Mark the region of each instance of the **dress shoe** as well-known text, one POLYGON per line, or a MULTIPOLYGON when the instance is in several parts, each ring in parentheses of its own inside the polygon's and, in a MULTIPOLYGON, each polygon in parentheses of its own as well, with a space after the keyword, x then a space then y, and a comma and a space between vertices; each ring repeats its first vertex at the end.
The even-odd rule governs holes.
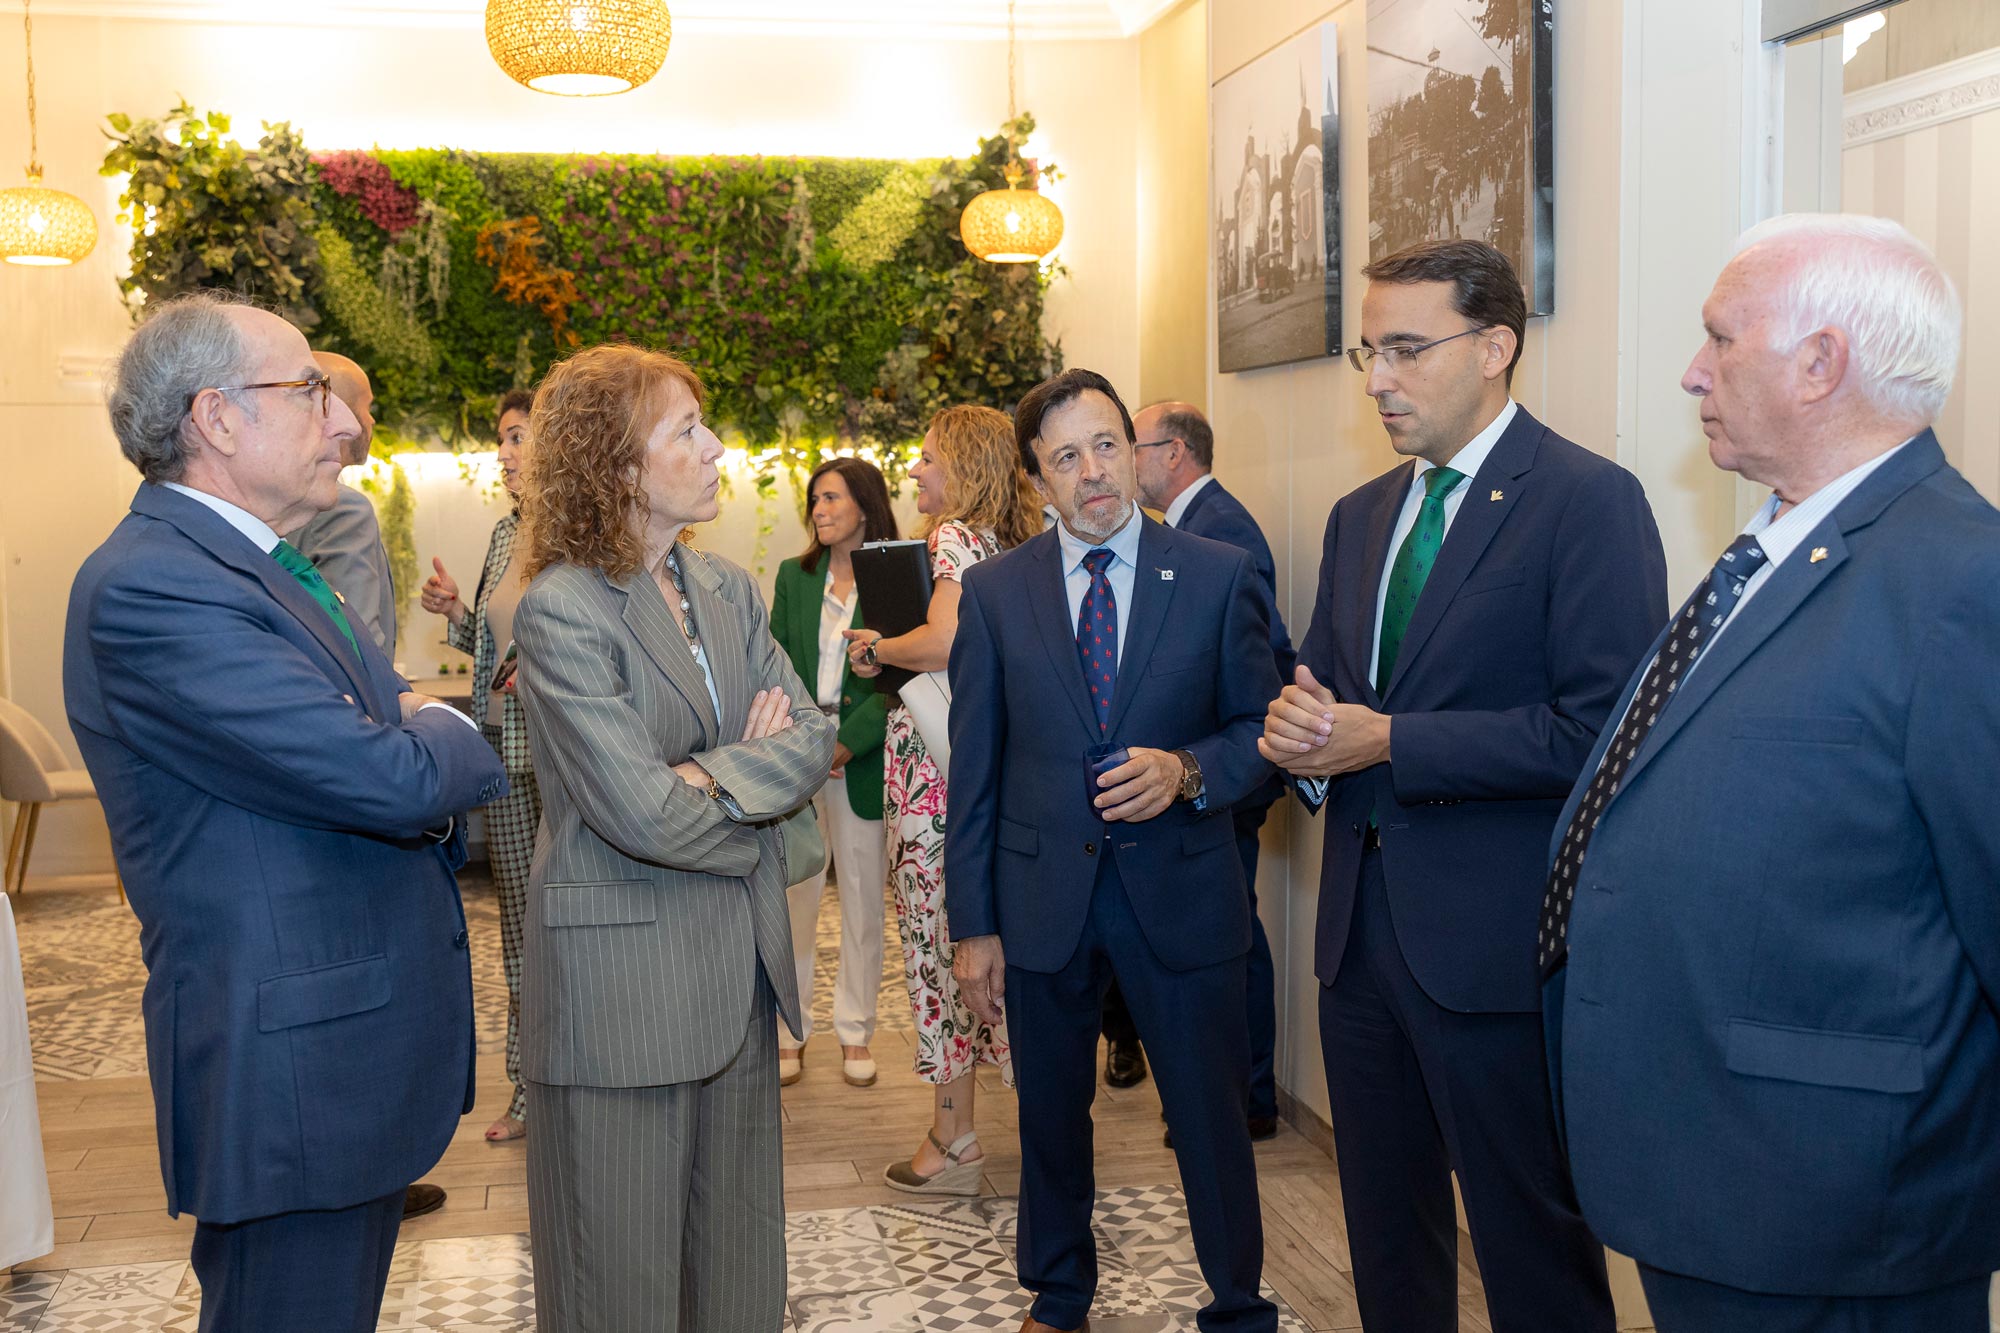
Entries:
POLYGON ((442 1207, 446 1198, 445 1190, 435 1185, 419 1183, 407 1187, 402 1217, 407 1220, 433 1212, 442 1207))
POLYGON ((1020 1333, 1088 1333, 1089 1323, 1087 1318, 1076 1330, 1065 1330, 1038 1321, 1029 1314, 1021 1327, 1020 1333))
POLYGON ((1109 1045, 1105 1065, 1105 1081, 1108 1086, 1121 1089, 1135 1086, 1147 1078, 1147 1067, 1141 1044, 1134 1042, 1114 1042, 1109 1045))
MULTIPOLYGON (((1275 1137, 1278 1130, 1278 1119, 1274 1117, 1250 1117, 1248 1121, 1249 1136, 1253 1142, 1267 1141, 1275 1137)), ((1170 1129, 1163 1133, 1163 1145, 1170 1149, 1174 1146, 1170 1129)))

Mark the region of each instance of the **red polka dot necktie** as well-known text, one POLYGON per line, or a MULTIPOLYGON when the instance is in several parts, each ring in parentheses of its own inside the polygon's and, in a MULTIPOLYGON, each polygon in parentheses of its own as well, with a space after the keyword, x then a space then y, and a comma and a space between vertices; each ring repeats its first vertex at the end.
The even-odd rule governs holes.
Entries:
POLYGON ((1090 575, 1090 583, 1081 604, 1077 626, 1077 639, 1081 664, 1101 732, 1107 732, 1117 668, 1117 610, 1107 572, 1115 553, 1099 547, 1087 553, 1082 560, 1090 575))

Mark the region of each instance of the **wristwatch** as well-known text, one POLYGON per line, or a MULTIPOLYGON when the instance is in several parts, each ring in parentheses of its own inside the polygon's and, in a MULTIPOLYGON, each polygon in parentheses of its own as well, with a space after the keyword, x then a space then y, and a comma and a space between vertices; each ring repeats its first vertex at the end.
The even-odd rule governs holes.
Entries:
POLYGON ((1197 759, 1189 750, 1182 749, 1171 752, 1182 764, 1182 776, 1177 799, 1181 801, 1193 801, 1199 799, 1204 790, 1204 779, 1197 759))

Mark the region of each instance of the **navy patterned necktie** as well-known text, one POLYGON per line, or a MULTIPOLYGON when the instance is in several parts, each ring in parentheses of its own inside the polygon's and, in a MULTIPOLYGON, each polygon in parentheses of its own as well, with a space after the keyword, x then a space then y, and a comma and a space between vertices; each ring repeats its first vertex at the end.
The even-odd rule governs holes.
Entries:
POLYGON ((1082 668, 1101 733, 1107 732, 1117 668, 1117 609, 1108 577, 1108 567, 1115 555, 1112 551, 1099 547, 1087 553, 1082 560, 1090 575, 1090 583, 1080 606, 1077 625, 1077 641, 1082 668))
POLYGON ((1653 659, 1565 832, 1546 890, 1538 938, 1538 961, 1545 978, 1563 965, 1567 956, 1566 932, 1581 866, 1596 827, 1619 790, 1621 779, 1682 680, 1735 609, 1749 581, 1770 559, 1758 538, 1747 534, 1735 539, 1677 615, 1664 644, 1653 659))

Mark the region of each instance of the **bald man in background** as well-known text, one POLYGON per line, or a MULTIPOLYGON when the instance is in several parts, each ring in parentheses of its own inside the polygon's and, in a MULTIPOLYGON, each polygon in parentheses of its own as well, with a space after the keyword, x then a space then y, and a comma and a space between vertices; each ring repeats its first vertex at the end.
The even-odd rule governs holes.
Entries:
MULTIPOLYGON (((290 539, 312 561, 323 578, 341 598, 349 617, 365 625, 391 662, 396 658, 397 599, 390 575, 389 562, 373 505, 361 491, 342 483, 334 506, 316 517, 290 539)), ((335 395, 348 406, 359 424, 358 433, 341 439, 343 467, 357 466, 368 459, 374 427, 372 385, 364 369, 345 355, 315 350, 314 359, 331 380, 335 395)))

